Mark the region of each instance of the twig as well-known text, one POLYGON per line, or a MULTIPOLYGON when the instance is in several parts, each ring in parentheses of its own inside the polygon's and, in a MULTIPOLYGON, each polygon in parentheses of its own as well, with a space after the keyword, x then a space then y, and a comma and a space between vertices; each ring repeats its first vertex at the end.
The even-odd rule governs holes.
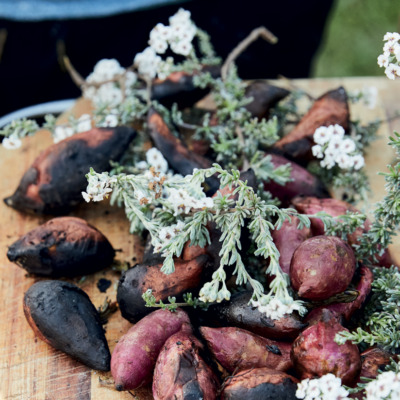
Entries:
POLYGON ((0 29, 0 62, 1 62, 2 57, 4 50, 5 44, 7 39, 8 33, 7 29, 3 28, 5 29, 0 29))
POLYGON ((262 26, 253 30, 250 34, 235 47, 228 56, 222 66, 221 71, 221 76, 222 80, 226 80, 229 70, 232 64, 241 53, 246 50, 246 49, 251 43, 255 41, 259 38, 261 38, 267 41, 272 44, 276 44, 278 40, 276 36, 271 33, 268 29, 262 26))
POLYGON ((64 64, 73 81, 78 87, 82 88, 85 84, 86 83, 84 79, 77 71, 73 66, 67 56, 64 56, 63 58, 64 64))

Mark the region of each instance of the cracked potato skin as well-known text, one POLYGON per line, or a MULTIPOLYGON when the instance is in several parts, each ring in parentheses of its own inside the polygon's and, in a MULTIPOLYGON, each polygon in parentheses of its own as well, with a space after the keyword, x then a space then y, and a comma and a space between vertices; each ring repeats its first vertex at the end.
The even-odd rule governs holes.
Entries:
POLYGON ((189 333, 180 331, 169 338, 164 344, 158 357, 154 373, 152 389, 154 400, 185 399, 196 399, 213 400, 217 399, 217 394, 219 386, 218 380, 212 370, 205 362, 200 353, 203 347, 199 340, 189 333))

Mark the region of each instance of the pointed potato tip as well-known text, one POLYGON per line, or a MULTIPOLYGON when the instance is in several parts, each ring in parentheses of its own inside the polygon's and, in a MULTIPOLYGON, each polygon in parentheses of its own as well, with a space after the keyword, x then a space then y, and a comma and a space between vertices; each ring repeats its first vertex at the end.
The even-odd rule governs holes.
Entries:
POLYGON ((13 205, 13 196, 9 196, 11 197, 7 197, 3 199, 4 203, 8 206, 12 207, 13 205))
POLYGON ((117 391, 122 391, 124 390, 124 386, 121 384, 117 384, 116 383, 115 388, 117 391))

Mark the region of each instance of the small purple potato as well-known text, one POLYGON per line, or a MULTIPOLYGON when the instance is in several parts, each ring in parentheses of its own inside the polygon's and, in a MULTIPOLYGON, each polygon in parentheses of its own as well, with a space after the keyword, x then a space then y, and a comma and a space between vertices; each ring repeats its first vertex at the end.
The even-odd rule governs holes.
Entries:
POLYGON ((31 286, 24 296, 23 308, 28 323, 38 337, 58 350, 62 351, 93 369, 104 371, 110 371, 110 353, 102 324, 97 311, 85 292, 70 282, 54 281, 40 281, 31 286))
POLYGON ((289 341, 293 340, 297 337, 301 330, 305 328, 308 324, 301 321, 300 317, 295 314, 288 314, 278 320, 272 320, 259 311, 258 308, 252 306, 249 302, 252 296, 252 292, 247 291, 234 294, 229 301, 225 301, 218 304, 211 305, 206 312, 206 318, 210 319, 218 325, 225 326, 231 326, 245 329, 258 335, 271 339, 282 341, 289 341))
POLYGON ((294 162, 289 160, 283 156, 271 153, 267 153, 271 157, 271 161, 275 168, 288 164, 290 165, 291 171, 290 176, 291 180, 284 185, 280 185, 273 181, 264 182, 264 190, 270 192, 273 196, 278 198, 285 207, 290 205, 293 198, 297 196, 314 196, 320 198, 325 198, 330 197, 329 193, 321 181, 317 177, 313 175, 305 168, 294 162))
POLYGON ((317 236, 308 239, 298 246, 294 253, 291 263, 290 272, 290 277, 292 286, 298 293, 300 297, 312 300, 323 300, 344 291, 350 283, 355 272, 356 264, 354 253, 350 246, 338 237, 330 236, 317 236))
POLYGON ((175 333, 183 329, 191 331, 189 318, 183 310, 177 308, 176 312, 172 312, 165 310, 158 310, 153 312, 142 319, 129 330, 119 341, 115 347, 111 359, 111 372, 115 382, 115 386, 118 391, 135 389, 150 382, 156 361, 162 347, 167 339, 175 333))
POLYGON ((296 394, 298 380, 291 376, 283 372, 267 368, 255 368, 242 371, 228 380, 221 396, 222 400, 296 400, 296 394))
POLYGON ((243 329, 231 327, 215 328, 201 327, 200 332, 205 339, 211 352, 216 359, 228 372, 239 371, 251 368, 266 367, 281 371, 286 371, 292 367, 292 363, 290 357, 291 344, 289 343, 275 341, 261 337, 243 329))
POLYGON ((30 273, 46 276, 57 277, 72 277, 78 275, 86 275, 102 269, 110 265, 115 255, 115 251, 107 239, 102 233, 82 219, 73 217, 58 217, 50 220, 44 224, 30 231, 10 246, 7 253, 8 259, 25 269, 30 273))
POLYGON ((310 228, 304 226, 302 229, 298 229, 297 227, 300 221, 297 217, 292 217, 290 222, 286 219, 279 230, 275 229, 271 233, 275 245, 280 253, 279 263, 281 268, 283 272, 290 274, 290 268, 291 260, 295 251, 299 245, 312 236, 310 228))
POLYGON ((196 399, 213 400, 217 399, 217 393, 219 385, 216 376, 200 355, 203 346, 194 336, 187 332, 180 331, 169 338, 162 347, 156 363, 153 380, 153 396, 155 400, 184 399, 196 399))
POLYGON ((342 379, 343 384, 348 385, 352 385, 359 375, 361 368, 361 361, 359 351, 357 346, 348 341, 341 345, 337 344, 334 340, 336 334, 342 331, 347 331, 328 310, 324 317, 317 323, 305 329, 293 343, 291 357, 296 371, 301 379, 320 377, 326 374, 331 373, 342 379))

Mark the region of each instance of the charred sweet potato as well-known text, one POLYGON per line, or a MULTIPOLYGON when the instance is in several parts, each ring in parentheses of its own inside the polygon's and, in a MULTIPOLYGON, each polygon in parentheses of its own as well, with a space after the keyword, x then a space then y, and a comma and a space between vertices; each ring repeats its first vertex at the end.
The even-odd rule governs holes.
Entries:
POLYGON ((211 352, 216 359, 228 372, 239 371, 251 368, 266 367, 281 371, 285 371, 292 367, 292 363, 290 357, 291 344, 283 342, 274 341, 254 334, 243 329, 231 327, 215 328, 201 327, 200 332, 205 339, 211 352))
MULTIPOLYGON (((195 168, 201 169, 205 168, 209 168, 212 166, 212 162, 206 158, 198 154, 191 152, 179 138, 173 135, 170 129, 159 113, 153 109, 149 111, 147 121, 149 133, 155 145, 160 151, 166 159, 171 167, 184 176, 192 173, 195 168)), ((219 188, 219 180, 215 177, 209 177, 206 181, 213 193, 219 188)))
POLYGON ((254 99, 244 107, 251 113, 253 117, 256 117, 260 119, 264 118, 268 118, 270 109, 290 93, 288 90, 268 84, 268 83, 262 80, 257 80, 248 84, 245 91, 245 97, 254 99))
POLYGON ((305 321, 311 324, 319 321, 325 309, 327 309, 340 320, 342 318, 348 322, 354 313, 361 308, 371 290, 371 286, 374 278, 371 270, 367 267, 361 266, 356 274, 358 280, 355 285, 355 288, 359 293, 357 297, 354 301, 346 303, 337 303, 318 307, 314 309, 306 316, 305 321))
POLYGON ((349 110, 346 91, 342 86, 337 89, 329 91, 317 99, 295 128, 291 132, 276 143, 275 147, 296 160, 304 160, 312 157, 311 148, 314 143, 313 136, 316 129, 321 126, 327 126, 336 124, 340 125, 347 131, 349 127, 349 110))
POLYGON ((188 316, 183 310, 177 308, 176 312, 172 312, 165 310, 158 310, 153 312, 142 319, 129 330, 119 341, 115 347, 111 359, 111 372, 115 382, 116 389, 120 391, 135 389, 150 382, 151 380, 156 361, 162 347, 167 339, 178 331, 183 330, 191 332, 190 323, 188 316))
POLYGON ((347 288, 353 277, 356 267, 356 262, 353 250, 348 244, 339 238, 334 236, 316 236, 306 240, 298 246, 293 255, 290 268, 290 278, 292 286, 298 293, 300 297, 312 300, 323 300, 343 291, 347 288))
MULTIPOLYGON (((292 202, 295 207, 300 213, 309 214, 315 214, 319 212, 324 212, 334 217, 345 215, 347 211, 354 212, 360 212, 349 203, 336 199, 330 198, 320 199, 313 197, 302 197, 300 196, 293 199, 292 202)), ((359 239, 362 234, 370 230, 371 226, 371 222, 367 219, 364 223, 364 227, 357 228, 353 233, 348 235, 347 239, 350 245, 358 244, 359 239)), ((311 218, 311 227, 313 235, 323 235, 325 232, 323 222, 318 218, 311 218)), ((379 266, 388 267, 396 263, 392 260, 389 250, 386 248, 382 256, 377 256, 379 266)))
POLYGON ((8 259, 25 269, 30 273, 46 276, 57 277, 70 277, 78 275, 86 275, 102 269, 110 265, 115 255, 115 251, 107 239, 102 233, 82 219, 73 217, 58 217, 50 220, 44 224, 30 231, 10 246, 7 253, 8 259))
POLYGON ((255 368, 243 371, 229 379, 227 384, 222 392, 221 399, 226 400, 261 400, 296 400, 296 394, 298 380, 291 376, 283 372, 267 368, 255 368))
POLYGON ((211 369, 205 362, 200 353, 203 348, 202 344, 192 335, 186 332, 180 331, 169 338, 162 347, 162 349, 158 357, 155 368, 152 387, 154 400, 185 399, 197 399, 212 400, 217 399, 217 394, 219 386, 217 378, 211 369))
MULTIPOLYGON (((207 89, 202 89, 193 85, 193 78, 196 73, 192 74, 182 71, 172 72, 165 80, 156 80, 152 86, 152 99, 158 100, 162 104, 167 107, 171 107, 173 103, 176 103, 180 109, 191 106, 204 97, 207 93, 207 89)), ((220 66, 204 66, 201 72, 209 72, 214 77, 218 77, 220 74, 220 66)))
POLYGON ((286 220, 282 225, 279 230, 276 229, 271 232, 272 237, 275 244, 280 253, 279 263, 281 268, 285 273, 290 274, 290 265, 292 257, 297 247, 307 239, 311 237, 311 229, 304 226, 301 230, 297 228, 299 224, 300 220, 296 217, 292 217, 291 221, 286 220))
POLYGON ((298 195, 309 196, 314 196, 320 198, 326 198, 330 196, 327 190, 321 181, 307 170, 298 164, 285 158, 285 157, 271 153, 268 153, 275 168, 288 164, 290 165, 291 171, 290 176, 291 180, 282 186, 272 181, 264 182, 264 190, 269 191, 272 195, 280 200, 283 206, 289 206, 293 198, 298 195))
POLYGON ((293 343, 291 357, 295 368, 301 379, 320 377, 325 374, 332 373, 342 379, 343 384, 348 385, 352 385, 359 375, 361 368, 361 361, 359 351, 357 346, 348 341, 342 345, 338 345, 334 340, 336 334, 346 330, 334 317, 329 311, 326 311, 324 317, 317 323, 305 329, 297 338, 293 343))
POLYGON ((201 255, 190 261, 175 260, 175 272, 166 276, 161 270, 162 264, 148 265, 140 264, 130 269, 123 274, 120 279, 117 292, 117 300, 123 317, 132 322, 136 322, 142 317, 152 311, 150 307, 146 307, 142 295, 147 289, 151 288, 157 300, 166 300, 170 296, 178 297, 186 292, 197 290, 208 272, 209 268, 207 268, 209 259, 208 255, 201 255))
POLYGON ((229 302, 224 301, 218 304, 212 305, 208 308, 206 318, 220 326, 231 326, 245 329, 256 334, 270 339, 288 341, 295 339, 298 335, 308 324, 302 322, 298 316, 294 314, 288 314, 284 317, 278 320, 272 320, 259 312, 257 308, 248 303, 253 295, 251 291, 233 294, 229 302))
POLYGON ((98 313, 86 293, 70 282, 54 281, 40 281, 31 286, 25 294, 23 303, 24 313, 29 324, 38 337, 55 348, 64 352, 91 368, 103 371, 110 371, 110 353, 98 313))
POLYGON ((21 180, 19 185, 14 194, 4 200, 6 204, 18 210, 44 214, 51 214, 58 215, 66 213, 83 200, 81 193, 86 189, 87 183, 85 176, 91 167, 100 172, 110 170, 110 160, 118 161, 137 132, 127 127, 118 127, 116 128, 96 128, 75 135, 49 147, 37 157, 33 164, 25 173, 21 180))

